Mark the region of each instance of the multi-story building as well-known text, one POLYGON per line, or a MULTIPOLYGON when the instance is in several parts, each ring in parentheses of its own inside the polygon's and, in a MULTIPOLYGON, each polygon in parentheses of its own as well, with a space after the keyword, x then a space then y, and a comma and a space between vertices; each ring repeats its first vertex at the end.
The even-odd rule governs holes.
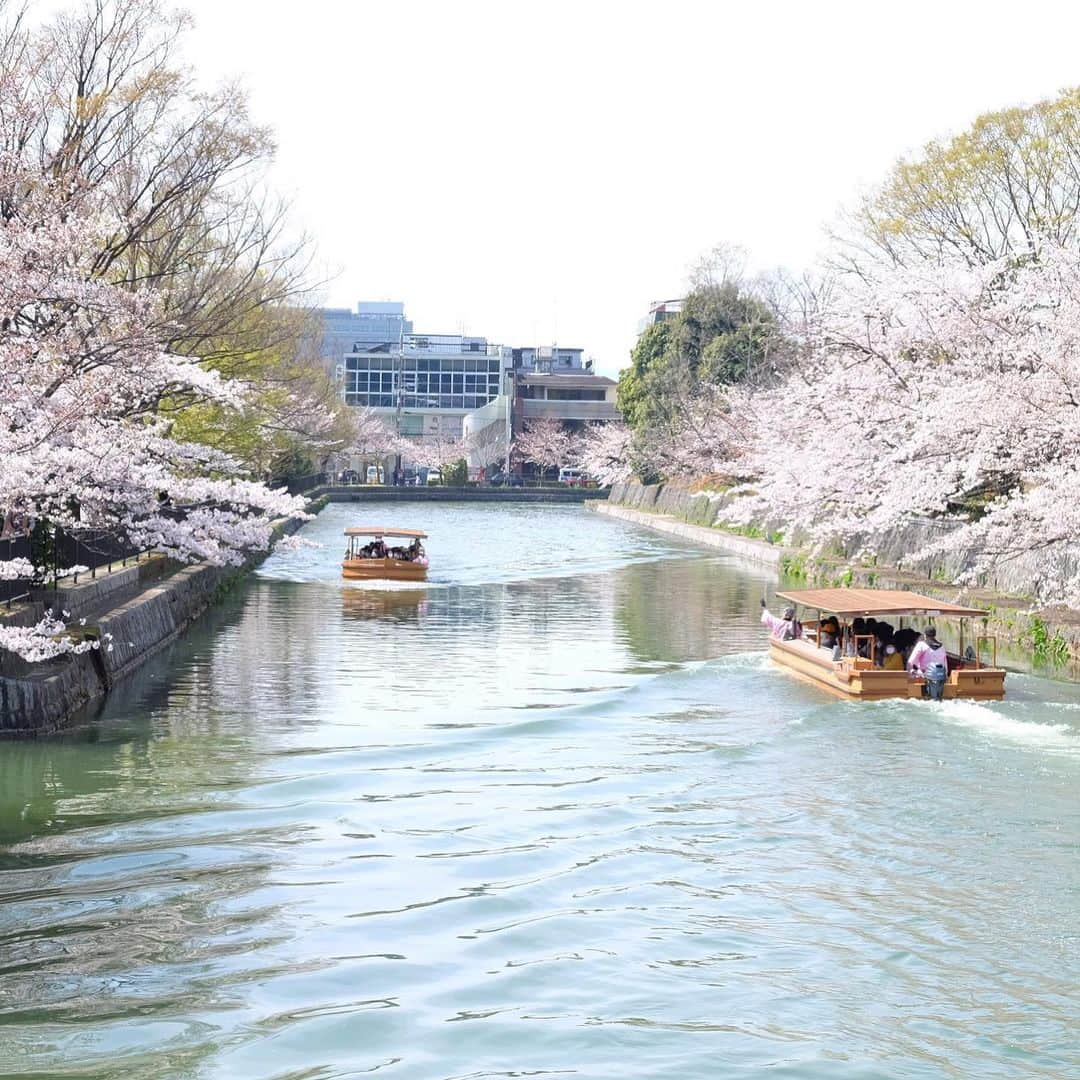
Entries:
POLYGON ((573 426, 617 419, 614 381, 592 373, 592 360, 583 360, 583 349, 559 347, 517 347, 492 344, 485 337, 415 333, 401 303, 358 304, 356 315, 346 309, 329 309, 326 313, 326 348, 342 347, 334 362, 341 381, 343 399, 347 405, 370 408, 384 415, 400 434, 418 439, 468 436, 472 442, 496 442, 497 435, 505 441, 504 433, 518 433, 529 419, 553 418, 573 426))
POLYGON ((322 308, 323 333, 319 345, 319 352, 331 373, 336 373, 342 362, 342 357, 359 346, 376 345, 389 342, 398 343, 404 336, 412 333, 413 325, 405 316, 403 302, 359 302, 355 312, 347 308, 322 308))
POLYGON ((401 341, 385 342, 351 350, 343 356, 343 392, 345 404, 371 408, 391 416, 399 433, 410 436, 437 434, 461 435, 463 416, 483 407, 499 396, 502 388, 502 351, 482 338, 453 335, 422 335, 409 333, 401 341))

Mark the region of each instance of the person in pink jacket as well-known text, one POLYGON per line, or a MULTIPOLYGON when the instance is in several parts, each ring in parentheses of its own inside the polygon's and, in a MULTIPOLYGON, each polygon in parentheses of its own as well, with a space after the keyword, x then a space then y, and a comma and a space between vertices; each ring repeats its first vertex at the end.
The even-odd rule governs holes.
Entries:
POLYGON ((796 620, 794 607, 789 606, 784 609, 782 617, 778 618, 768 611, 765 600, 761 599, 762 612, 761 617, 761 623, 769 629, 772 636, 780 640, 793 640, 802 636, 802 625, 796 620))
POLYGON ((945 646, 937 639, 935 629, 927 626, 921 638, 914 646, 908 660, 908 668, 909 672, 922 675, 926 675, 931 666, 937 664, 947 666, 947 652, 945 646))
POLYGON ((948 659, 946 647, 937 639, 934 627, 926 627, 922 638, 913 648, 908 660, 908 669, 910 673, 924 676, 925 681, 923 691, 924 695, 932 700, 941 701, 944 695, 944 688, 948 673, 948 659))

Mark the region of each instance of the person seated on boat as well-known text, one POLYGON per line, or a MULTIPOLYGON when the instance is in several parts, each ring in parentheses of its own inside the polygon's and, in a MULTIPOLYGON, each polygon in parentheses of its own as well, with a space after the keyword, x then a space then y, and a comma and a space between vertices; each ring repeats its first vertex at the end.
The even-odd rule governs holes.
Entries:
POLYGON ((769 612, 764 598, 761 602, 762 613, 760 622, 769 629, 772 637, 782 640, 793 640, 802 637, 802 626, 795 616, 795 609, 791 605, 785 608, 781 617, 777 618, 769 612))
POLYGON ((831 650, 838 644, 840 630, 838 621, 834 615, 828 615, 820 621, 818 629, 818 646, 831 650))
POLYGON ((873 620, 857 617, 853 620, 851 631, 853 650, 853 654, 865 659, 871 658, 871 642, 867 639, 873 636, 873 620))
POLYGON ((905 628, 895 632, 893 636, 893 643, 900 654, 905 658, 905 662, 909 659, 913 648, 918 641, 920 636, 917 631, 912 628, 905 628))
POLYGON ((881 664, 882 670, 897 671, 905 671, 904 659, 894 644, 890 643, 884 646, 884 654, 882 658, 881 664))
POLYGON ((423 558, 424 551, 419 539, 415 538, 409 546, 407 550, 406 556, 409 561, 416 561, 423 558))
POLYGON ((389 549, 389 557, 397 561, 406 561, 407 557, 406 550, 404 547, 397 546, 389 549))

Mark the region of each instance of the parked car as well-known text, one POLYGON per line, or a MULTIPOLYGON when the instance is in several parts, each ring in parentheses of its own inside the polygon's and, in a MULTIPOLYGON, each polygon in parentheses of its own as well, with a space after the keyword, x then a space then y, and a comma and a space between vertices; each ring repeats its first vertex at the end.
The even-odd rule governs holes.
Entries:
POLYGON ((488 482, 493 486, 500 486, 523 487, 523 481, 521 476, 513 473, 507 475, 503 470, 490 475, 488 482))
POLYGON ((581 486, 583 482, 584 478, 581 470, 572 468, 560 468, 558 478, 558 482, 570 486, 581 486))
POLYGON ((338 479, 341 484, 358 484, 360 481, 359 473, 355 470, 351 469, 346 469, 339 473, 338 479))
POLYGON ((426 484, 434 486, 440 485, 442 482, 442 475, 440 470, 436 469, 429 469, 426 478, 426 484))
POLYGON ((383 468, 373 465, 369 465, 366 470, 366 484, 380 484, 384 483, 383 468))

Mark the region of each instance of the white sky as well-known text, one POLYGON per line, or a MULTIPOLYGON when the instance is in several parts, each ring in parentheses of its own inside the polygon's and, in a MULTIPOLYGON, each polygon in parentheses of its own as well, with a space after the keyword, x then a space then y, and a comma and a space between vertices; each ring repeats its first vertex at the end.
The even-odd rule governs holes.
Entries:
POLYGON ((329 282, 325 302, 350 308, 359 299, 401 299, 419 331, 481 333, 494 341, 582 346, 609 375, 625 364, 638 321, 651 301, 682 295, 689 266, 721 240, 747 247, 754 267, 805 267, 824 246, 823 227, 900 156, 935 136, 963 129, 980 112, 1046 97, 1080 80, 1080 5, 1073 3, 763 0, 754 3, 471 0, 287 0, 185 0, 197 21, 190 57, 208 75, 239 76, 251 91, 255 117, 274 127, 280 147, 272 183, 293 200, 296 220, 316 241, 329 282))

